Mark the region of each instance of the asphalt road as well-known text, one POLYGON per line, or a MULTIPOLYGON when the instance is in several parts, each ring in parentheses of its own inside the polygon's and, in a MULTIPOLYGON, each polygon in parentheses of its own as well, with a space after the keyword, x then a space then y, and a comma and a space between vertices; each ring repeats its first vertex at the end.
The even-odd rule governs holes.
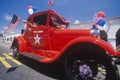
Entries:
POLYGON ((10 47, 10 43, 2 43, 4 42, 0 43, 0 80, 67 80, 63 71, 56 69, 56 67, 54 66, 46 65, 33 60, 25 57, 23 55, 22 58, 19 60, 17 60, 12 57, 12 51, 8 48, 10 47))

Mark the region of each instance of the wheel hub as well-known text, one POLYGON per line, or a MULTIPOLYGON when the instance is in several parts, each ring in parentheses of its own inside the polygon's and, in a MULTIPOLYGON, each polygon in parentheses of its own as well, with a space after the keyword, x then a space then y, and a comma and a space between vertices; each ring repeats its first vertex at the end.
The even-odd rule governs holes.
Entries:
POLYGON ((91 67, 86 64, 82 64, 84 65, 80 65, 79 68, 79 73, 82 79, 83 78, 84 79, 89 78, 93 76, 92 74, 92 70, 89 68, 91 67))
POLYGON ((15 53, 17 53, 17 48, 14 48, 13 51, 15 53))
POLYGON ((87 80, 87 79, 90 80, 88 79, 93 80, 105 80, 106 78, 106 73, 107 75, 105 67, 103 65, 99 64, 96 65, 96 62, 94 60, 86 61, 75 60, 73 66, 72 70, 73 76, 75 80, 77 79, 80 80, 78 79, 87 80))
POLYGON ((13 49, 13 57, 17 59, 18 57, 19 56, 17 47, 15 46, 13 49))

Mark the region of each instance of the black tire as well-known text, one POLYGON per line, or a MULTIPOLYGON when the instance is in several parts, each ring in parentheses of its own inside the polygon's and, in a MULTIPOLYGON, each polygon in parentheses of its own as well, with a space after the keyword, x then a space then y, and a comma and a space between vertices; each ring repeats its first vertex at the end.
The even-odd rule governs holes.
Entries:
POLYGON ((18 45, 17 41, 15 41, 12 48, 13 50, 13 57, 16 59, 20 59, 21 56, 18 51, 18 45))
POLYGON ((107 34, 104 30, 100 30, 100 39, 104 40, 104 41, 108 42, 108 38, 107 40, 108 36, 107 34))
MULTIPOLYGON (((75 51, 70 51, 70 53, 69 55, 66 59, 65 64, 65 68, 66 74, 69 80, 119 80, 119 75, 118 70, 115 64, 111 61, 110 60, 111 57, 107 55, 107 54, 103 56, 99 55, 88 55, 87 57, 87 54, 82 55, 78 54, 73 54, 76 53, 77 52, 81 53, 79 51, 73 50, 75 51), (71 54, 72 54, 74 55, 70 55, 71 54)), ((81 51, 82 53, 85 51, 81 51)), ((88 53, 88 54, 92 54, 90 53, 92 52, 88 53)), ((87 52, 86 50, 85 54, 87 52)))

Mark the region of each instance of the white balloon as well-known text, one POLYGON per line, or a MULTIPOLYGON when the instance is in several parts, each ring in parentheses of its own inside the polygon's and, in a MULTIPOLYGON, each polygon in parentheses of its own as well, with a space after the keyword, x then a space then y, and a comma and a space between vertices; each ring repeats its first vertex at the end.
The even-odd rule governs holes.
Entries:
POLYGON ((31 16, 33 13, 33 9, 28 9, 28 12, 31 16))

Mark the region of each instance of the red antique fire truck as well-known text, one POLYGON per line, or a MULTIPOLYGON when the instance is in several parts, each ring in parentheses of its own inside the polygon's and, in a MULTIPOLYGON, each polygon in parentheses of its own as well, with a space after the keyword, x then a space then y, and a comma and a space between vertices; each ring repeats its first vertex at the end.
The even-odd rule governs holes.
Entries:
POLYGON ((90 29, 67 29, 69 23, 62 17, 53 10, 46 10, 48 11, 39 12, 29 16, 27 21, 23 21, 27 23, 27 27, 23 34, 21 36, 17 37, 14 39, 11 47, 13 50, 13 55, 15 58, 19 58, 21 54, 22 55, 23 55, 38 61, 45 64, 52 63, 56 62, 56 65, 60 63, 61 64, 64 66, 66 74, 69 80, 119 80, 119 73, 115 63, 113 59, 114 56, 120 56, 112 47, 110 44, 105 41, 101 39, 90 29))

